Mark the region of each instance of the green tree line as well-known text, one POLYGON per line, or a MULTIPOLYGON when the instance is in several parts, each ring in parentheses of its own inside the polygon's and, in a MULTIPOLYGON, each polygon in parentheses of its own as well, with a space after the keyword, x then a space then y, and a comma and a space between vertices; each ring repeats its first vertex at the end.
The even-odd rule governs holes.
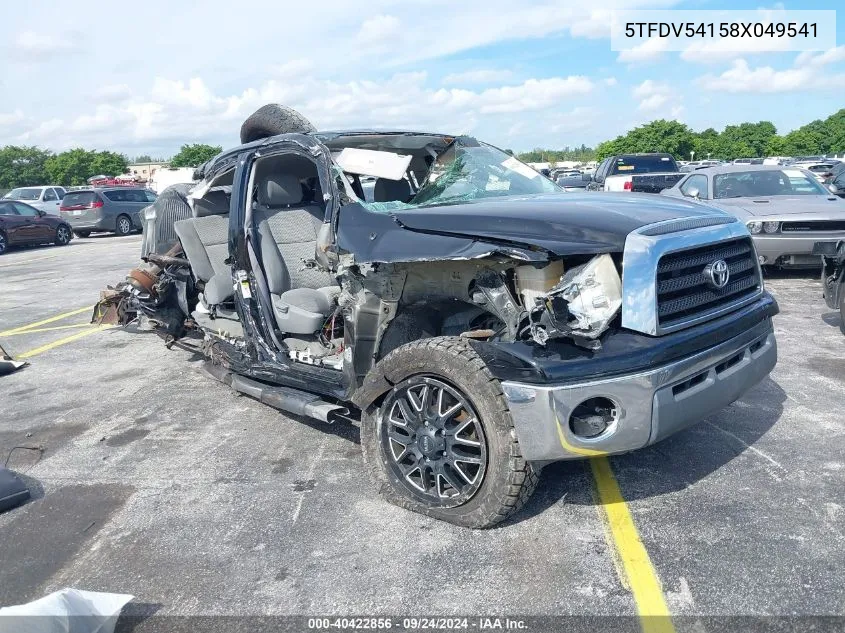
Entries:
MULTIPOLYGON (((779 135, 774 124, 768 121, 727 126, 720 132, 712 128, 697 132, 680 122, 660 119, 638 127, 614 139, 602 142, 595 149, 585 146, 556 149, 537 148, 517 155, 526 162, 547 162, 600 160, 609 155, 640 152, 669 152, 679 159, 688 159, 692 151, 699 160, 709 157, 730 160, 744 157, 789 156, 845 153, 845 108, 823 120, 815 120, 783 136, 779 135)), ((0 147, 0 190, 22 186, 52 184, 67 186, 84 185, 91 176, 102 174, 113 176, 125 173, 129 161, 125 155, 109 151, 100 151, 78 148, 59 153, 31 146, 10 146, 0 147)), ((167 162, 174 167, 196 167, 222 151, 222 147, 203 144, 186 144, 167 162)), ((152 162, 149 155, 136 156, 136 162, 152 162)))
MULTIPOLYGON (((0 190, 18 187, 50 184, 66 186, 86 185, 88 178, 97 175, 117 176, 126 173, 129 161, 125 155, 116 152, 89 150, 77 148, 58 153, 32 146, 8 146, 0 148, 0 190)), ((223 151, 221 147, 202 144, 187 144, 182 146, 179 152, 167 161, 172 167, 196 167, 223 151)), ((153 162, 147 154, 135 158, 135 162, 153 162)))
POLYGON ((600 143, 596 148, 582 147, 557 150, 539 148, 519 154, 519 158, 527 162, 557 162, 565 160, 581 161, 600 160, 608 156, 622 153, 667 152, 679 159, 689 159, 692 151, 697 159, 714 158, 729 160, 748 157, 822 155, 845 153, 845 108, 822 120, 816 120, 782 136, 777 134, 775 125, 768 121, 727 126, 720 132, 712 128, 697 132, 680 122, 668 120, 657 120, 638 127, 614 139, 600 143))
POLYGON ((527 152, 520 153, 518 157, 525 162, 549 162, 572 161, 587 162, 595 159, 596 154, 595 149, 582 144, 580 147, 572 148, 567 146, 562 149, 556 150, 537 148, 527 152))
POLYGON ((728 160, 750 157, 816 155, 839 154, 845 152, 845 108, 822 120, 815 120, 783 136, 778 135, 775 125, 768 121, 727 126, 721 133, 711 127, 701 132, 694 132, 686 125, 676 121, 657 120, 636 128, 621 136, 599 144, 596 149, 596 159, 622 153, 647 152, 667 152, 679 159, 689 159, 692 151, 696 158, 703 159, 708 157, 728 160))

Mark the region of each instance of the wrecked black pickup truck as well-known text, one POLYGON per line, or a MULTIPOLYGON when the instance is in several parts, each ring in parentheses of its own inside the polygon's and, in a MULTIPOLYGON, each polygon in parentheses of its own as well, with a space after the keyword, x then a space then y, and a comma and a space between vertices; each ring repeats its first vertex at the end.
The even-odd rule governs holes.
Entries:
POLYGON ((232 388, 280 410, 329 422, 359 422, 364 459, 385 498, 403 507, 460 525, 479 529, 496 524, 516 511, 533 492, 540 468, 552 461, 626 452, 650 445, 731 403, 770 372, 777 360, 772 318, 779 308, 764 288, 752 241, 744 224, 703 204, 647 195, 568 194, 510 155, 469 137, 403 132, 288 133, 251 142, 223 153, 199 170, 200 183, 163 196, 146 213, 159 238, 173 231, 178 240, 165 254, 150 248, 143 265, 103 298, 100 308, 159 330, 172 342, 199 341, 210 374, 232 388), (361 181, 375 176, 370 203, 366 202, 361 181))

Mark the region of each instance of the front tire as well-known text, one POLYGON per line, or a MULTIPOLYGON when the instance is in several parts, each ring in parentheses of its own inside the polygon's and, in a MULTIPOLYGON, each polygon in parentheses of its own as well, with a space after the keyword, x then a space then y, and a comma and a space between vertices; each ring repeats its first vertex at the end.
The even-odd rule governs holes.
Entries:
POLYGON ((59 246, 63 246, 67 245, 71 241, 72 233, 71 229, 64 225, 59 225, 56 230, 56 234, 54 244, 59 246))
POLYGON ((0 231, 0 255, 3 255, 7 251, 8 247, 8 243, 6 235, 3 231, 0 231))
POLYGON ((379 404, 363 412, 361 426, 361 446, 368 469, 385 499, 401 507, 464 527, 488 528, 506 519, 522 507, 536 488, 538 473, 522 456, 512 419, 500 384, 466 341, 451 337, 438 337, 416 341, 399 347, 384 358, 374 370, 383 372, 394 386, 379 404))
POLYGON ((133 228, 131 219, 125 215, 120 215, 116 220, 115 229, 115 233, 119 236, 127 236, 132 232, 133 228))

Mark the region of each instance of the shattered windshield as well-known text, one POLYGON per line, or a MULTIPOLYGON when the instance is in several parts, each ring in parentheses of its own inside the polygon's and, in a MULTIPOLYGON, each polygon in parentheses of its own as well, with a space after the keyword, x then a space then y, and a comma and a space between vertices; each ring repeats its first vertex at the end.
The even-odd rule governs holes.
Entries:
POLYGON ((459 203, 482 199, 506 196, 559 193, 563 190, 541 174, 512 156, 494 147, 469 139, 458 139, 446 148, 434 161, 423 184, 407 203, 399 201, 363 203, 368 210, 381 211, 459 203))

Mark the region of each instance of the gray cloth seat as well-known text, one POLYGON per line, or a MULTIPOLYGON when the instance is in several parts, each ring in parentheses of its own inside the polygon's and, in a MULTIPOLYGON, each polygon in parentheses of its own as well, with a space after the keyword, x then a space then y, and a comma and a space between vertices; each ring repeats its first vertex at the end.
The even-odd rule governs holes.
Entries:
POLYGON ((202 217, 194 217, 174 222, 174 230, 179 238, 186 256, 190 263, 195 278, 205 284, 204 296, 206 304, 213 306, 221 304, 233 297, 234 291, 231 269, 227 262, 228 256, 228 215, 209 215, 202 217))
POLYGON ((289 334, 312 334, 318 331, 334 310, 340 289, 333 274, 316 267, 315 258, 318 234, 323 221, 323 210, 319 205, 303 203, 303 192, 299 179, 291 174, 269 174, 262 179, 258 186, 258 202, 253 213, 259 239, 260 254, 279 330, 289 334))
POLYGON ((409 184, 407 180, 392 180, 384 178, 377 178, 374 184, 373 197, 373 202, 388 202, 395 201, 406 202, 410 199, 412 192, 409 184))

